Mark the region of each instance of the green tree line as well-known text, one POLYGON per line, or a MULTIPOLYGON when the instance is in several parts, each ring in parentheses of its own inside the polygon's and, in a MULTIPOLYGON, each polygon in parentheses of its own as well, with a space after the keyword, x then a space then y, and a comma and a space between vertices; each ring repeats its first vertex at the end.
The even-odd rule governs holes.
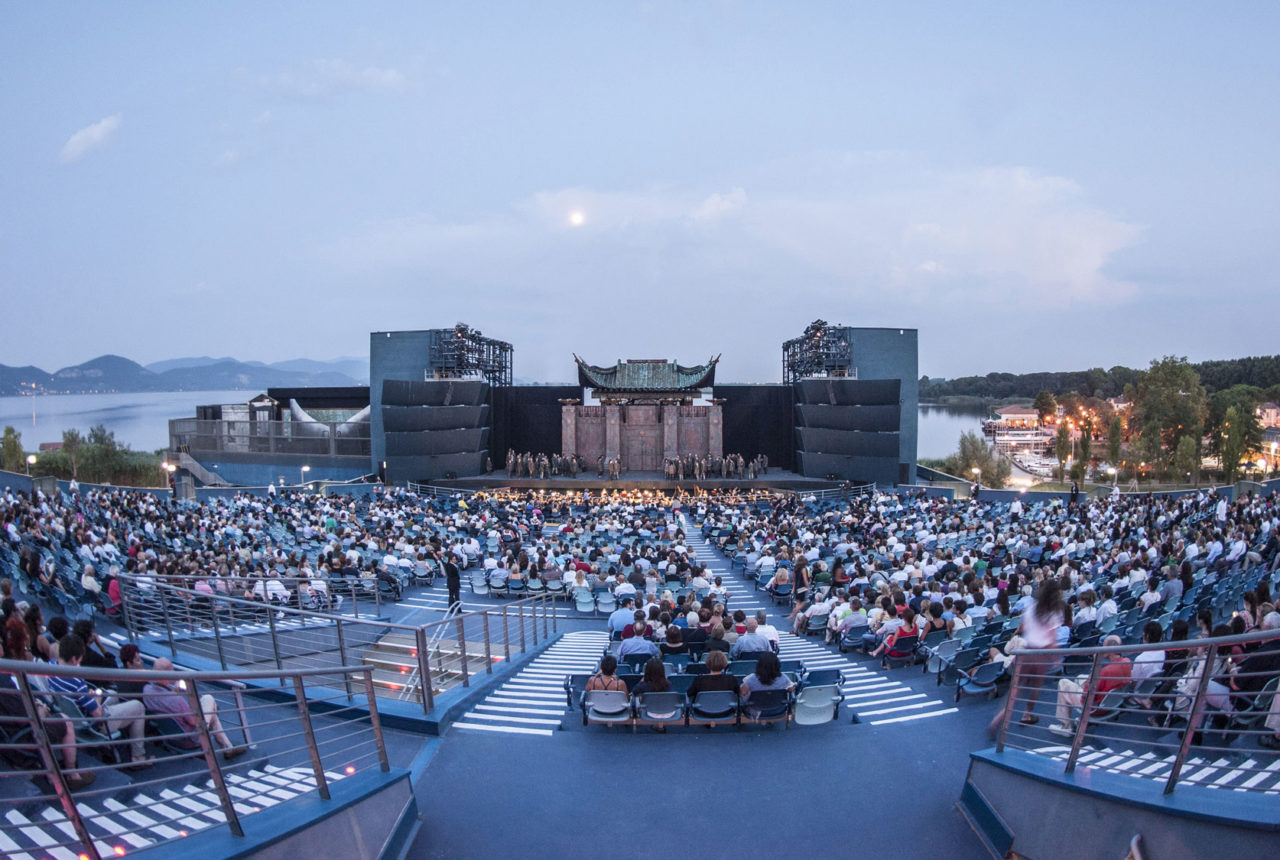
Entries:
POLYGON ((160 470, 161 459, 158 454, 134 451, 116 441, 113 433, 100 424, 91 427, 86 437, 77 429, 63 431, 62 448, 56 451, 28 452, 23 448, 20 433, 11 426, 6 426, 0 439, 0 459, 5 470, 19 473, 29 470, 33 476, 53 476, 63 480, 75 479, 88 483, 107 483, 120 486, 160 486, 168 479, 160 470), (32 453, 36 454, 36 464, 29 465, 26 458, 32 453))
MULTIPOLYGON (((1123 396, 1126 386, 1137 384, 1144 371, 1116 365, 1108 370, 1097 368, 1082 371, 1040 372, 1023 374, 999 373, 935 381, 926 376, 920 379, 920 400, 927 400, 953 396, 970 396, 994 399, 1035 398, 1042 390, 1056 396, 1072 392, 1086 397, 1109 398, 1123 396)), ((1280 398, 1280 355, 1201 362, 1191 365, 1205 390, 1210 393, 1244 385, 1263 390, 1268 400, 1280 398)))

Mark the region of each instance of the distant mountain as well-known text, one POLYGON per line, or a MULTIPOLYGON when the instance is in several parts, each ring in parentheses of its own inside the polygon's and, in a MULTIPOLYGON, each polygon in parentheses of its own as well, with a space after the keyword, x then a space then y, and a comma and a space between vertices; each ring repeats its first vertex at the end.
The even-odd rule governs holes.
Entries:
POLYGON ((302 358, 269 363, 253 360, 240 362, 231 357, 217 358, 206 356, 169 359, 148 364, 145 368, 156 373, 164 373, 168 371, 204 367, 229 363, 237 363, 256 368, 265 368, 295 373, 314 375, 338 373, 362 383, 367 382, 368 370, 368 358, 344 357, 325 361, 302 358))
POLYGON ((369 363, 367 358, 346 357, 327 361, 320 361, 308 359, 297 359, 272 363, 266 366, 274 369, 295 372, 316 374, 331 373, 341 373, 354 379, 367 381, 368 375, 369 363))
POLYGON ((160 361, 145 365, 146 369, 158 373, 163 373, 170 370, 205 366, 224 362, 235 361, 235 359, 230 357, 214 358, 206 356, 194 357, 179 358, 160 361))
POLYGON ((297 369, 237 361, 233 359, 187 358, 158 362, 146 367, 120 356, 105 355, 79 365, 63 368, 51 374, 36 367, 11 367, 0 364, 0 395, 139 392, 152 391, 243 390, 264 390, 269 387, 345 387, 366 384, 360 380, 331 366, 349 367, 354 359, 343 359, 333 363, 298 360, 279 364, 296 365, 297 369))

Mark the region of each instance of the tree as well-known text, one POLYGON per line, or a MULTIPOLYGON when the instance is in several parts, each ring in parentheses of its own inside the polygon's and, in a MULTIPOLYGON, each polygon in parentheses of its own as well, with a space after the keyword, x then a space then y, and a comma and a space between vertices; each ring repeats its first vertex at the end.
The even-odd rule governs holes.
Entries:
POLYGON ((1004 487, 1011 475, 1011 464, 1006 459, 999 457, 993 448, 987 444, 984 438, 978 432, 965 432, 960 438, 958 451, 946 459, 943 470, 950 474, 968 480, 973 480, 973 467, 979 468, 980 483, 984 486, 997 489, 1004 487))
POLYGON ((1141 376, 1135 389, 1133 407, 1139 430, 1140 447, 1149 460, 1165 466, 1171 464, 1180 439, 1185 436, 1199 438, 1206 413, 1206 395, 1197 373, 1184 357, 1167 356, 1151 362, 1151 367, 1141 376))
POLYGON ((1179 477, 1188 476, 1190 482, 1198 484, 1200 463, 1199 441, 1190 436, 1184 436, 1179 441, 1174 463, 1179 477))
POLYGON ((77 428, 63 431, 62 438, 62 450, 68 459, 70 464, 72 478, 77 478, 78 460, 82 444, 84 440, 77 428))
POLYGON ((1080 460, 1086 473, 1092 458, 1092 439, 1094 428, 1092 418, 1087 415, 1082 420, 1081 425, 1080 448, 1080 460))
POLYGON ((19 472, 24 470, 25 457, 21 442, 21 434, 11 426, 5 426, 0 443, 0 458, 4 470, 12 472, 19 472))
POLYGON ((1058 472, 1060 481, 1064 475, 1066 461, 1070 456, 1072 445, 1070 432, 1067 423, 1064 421, 1059 423, 1054 445, 1055 455, 1059 463, 1058 472))
POLYGON ((1114 415, 1108 427, 1107 440, 1108 460, 1112 466, 1118 467, 1120 458, 1123 438, 1123 421, 1119 415, 1114 415))
POLYGON ((1251 386, 1238 385, 1216 392, 1209 398, 1205 426, 1205 435, 1209 438, 1209 451, 1221 457, 1225 454, 1222 443, 1226 437, 1225 431, 1226 417, 1229 410, 1233 408, 1237 411, 1233 423, 1242 443, 1241 456, 1260 449, 1262 441, 1262 429, 1256 410, 1262 399, 1262 390, 1251 386))
POLYGON ((1054 395, 1047 390, 1041 390, 1036 396, 1032 407, 1039 413, 1040 419, 1043 422, 1052 416, 1056 414, 1058 405, 1054 395))
POLYGON ((1234 404, 1227 409, 1219 436, 1220 440, 1221 461, 1224 481, 1230 483, 1234 481, 1242 458, 1246 452, 1245 425, 1234 404))

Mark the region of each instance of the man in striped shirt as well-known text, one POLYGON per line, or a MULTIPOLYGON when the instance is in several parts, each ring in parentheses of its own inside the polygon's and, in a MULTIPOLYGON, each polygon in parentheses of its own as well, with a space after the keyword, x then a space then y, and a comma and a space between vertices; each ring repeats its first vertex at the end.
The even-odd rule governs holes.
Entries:
MULTIPOLYGON (((107 704, 102 703, 100 691, 96 694, 82 678, 58 676, 50 676, 49 681, 50 692, 72 699, 85 717, 104 724, 105 733, 109 736, 122 729, 126 730, 131 740, 131 769, 141 769, 154 764, 154 758, 145 754, 145 707, 140 700, 128 700, 107 704)), ((85 646, 82 639, 73 634, 68 634, 58 641, 59 664, 79 667, 83 658, 85 646)))

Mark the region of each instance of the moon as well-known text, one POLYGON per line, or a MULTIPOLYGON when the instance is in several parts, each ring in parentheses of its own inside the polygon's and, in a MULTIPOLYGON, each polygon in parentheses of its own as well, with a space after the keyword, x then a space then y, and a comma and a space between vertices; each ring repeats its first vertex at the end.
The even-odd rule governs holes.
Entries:
POLYGON ((585 222, 585 216, 583 212, 578 210, 574 210, 569 213, 568 218, 570 224, 575 227, 582 226, 585 222))

